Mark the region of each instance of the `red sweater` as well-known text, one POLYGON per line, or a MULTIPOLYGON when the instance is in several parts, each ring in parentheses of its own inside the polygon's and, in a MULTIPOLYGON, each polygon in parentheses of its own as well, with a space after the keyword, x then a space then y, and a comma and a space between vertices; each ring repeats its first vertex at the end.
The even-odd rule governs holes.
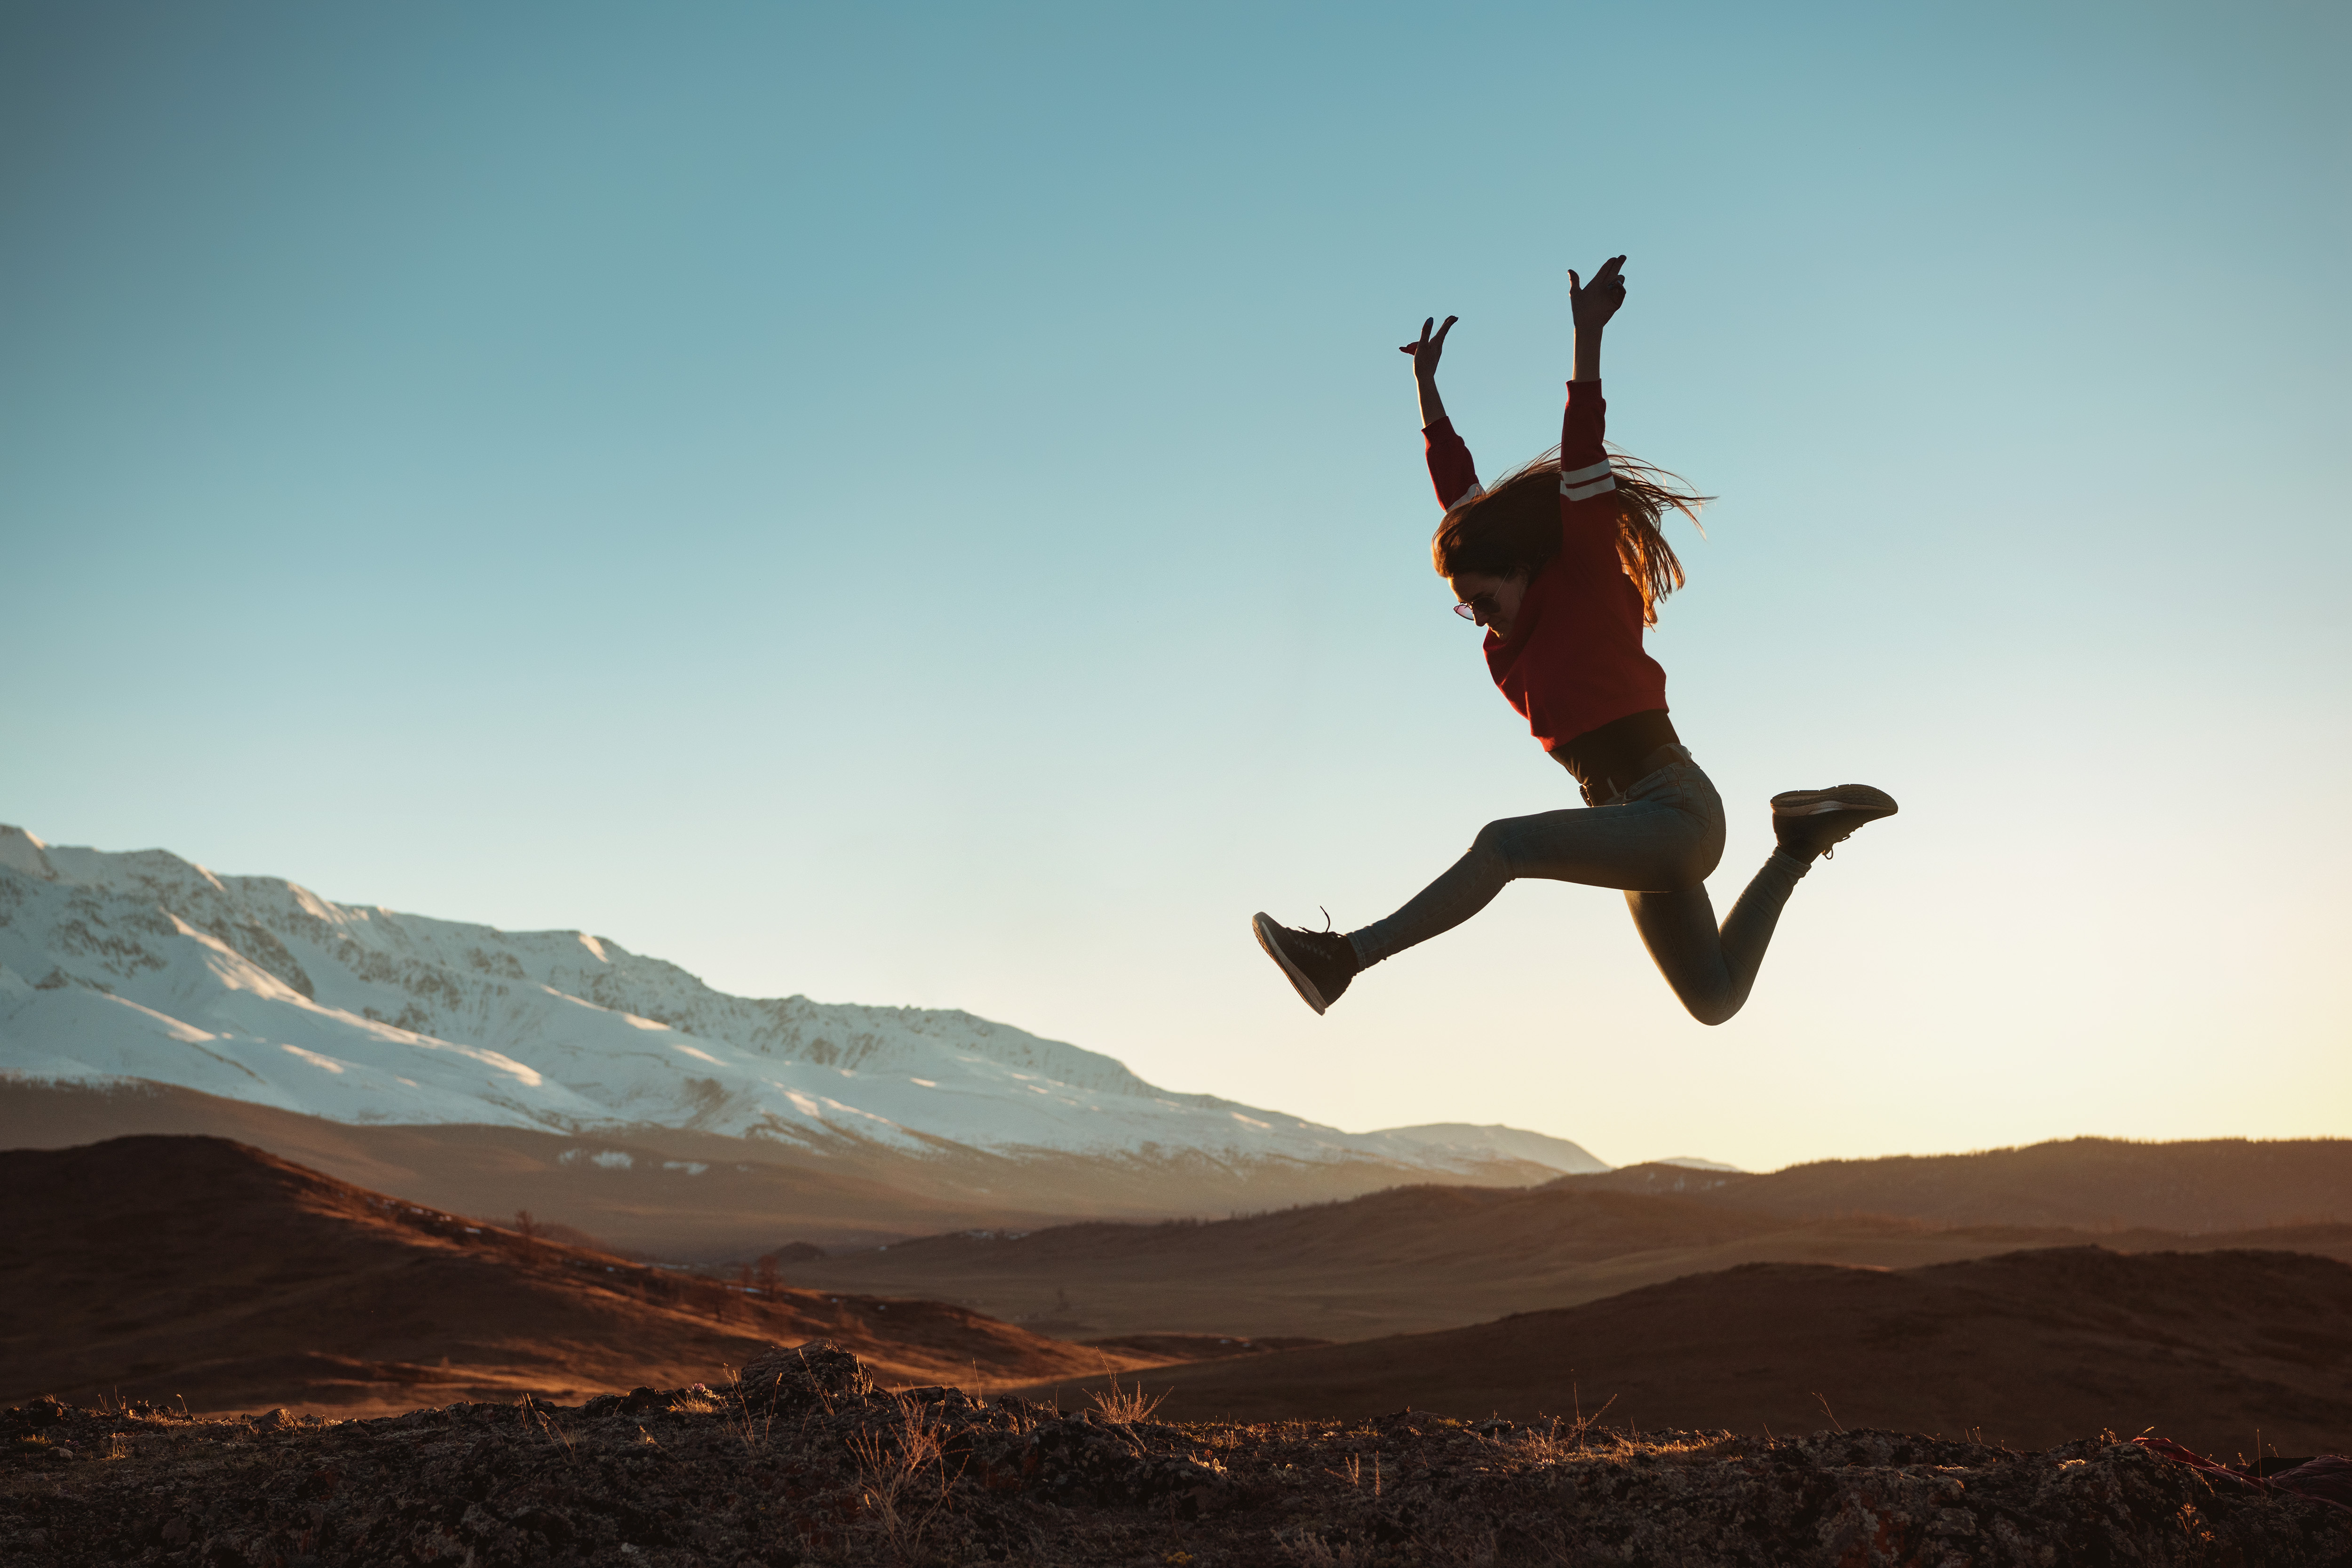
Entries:
MULTIPOLYGON (((1603 443, 1605 407, 1600 382, 1570 383, 1561 447, 1562 546, 1528 584, 1507 641, 1489 632, 1482 647, 1494 681, 1549 752, 1601 726, 1638 712, 1665 710, 1664 672, 1643 649, 1643 618, 1641 595, 1617 556, 1618 515, 1607 494, 1615 489, 1603 443)), ((1441 504, 1449 508, 1480 491, 1472 455, 1447 419, 1424 430, 1431 477, 1441 504)))

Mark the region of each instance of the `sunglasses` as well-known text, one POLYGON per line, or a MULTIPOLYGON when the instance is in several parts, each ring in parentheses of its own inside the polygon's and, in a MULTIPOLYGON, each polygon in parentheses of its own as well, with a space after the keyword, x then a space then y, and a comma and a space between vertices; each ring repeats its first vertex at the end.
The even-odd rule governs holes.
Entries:
POLYGON ((1457 603, 1453 607, 1454 613, 1467 620, 1477 621, 1482 614, 1490 620, 1498 613, 1498 606, 1490 594, 1478 594, 1467 601, 1457 603))

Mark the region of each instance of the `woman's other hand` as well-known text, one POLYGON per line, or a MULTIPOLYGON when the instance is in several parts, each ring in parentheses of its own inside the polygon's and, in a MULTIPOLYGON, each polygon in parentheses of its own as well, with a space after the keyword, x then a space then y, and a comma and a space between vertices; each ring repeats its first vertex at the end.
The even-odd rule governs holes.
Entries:
POLYGON ((1433 332, 1433 318, 1425 319, 1419 342, 1400 345, 1400 351, 1412 357, 1423 426, 1427 430, 1444 422, 1446 416, 1434 378, 1445 337, 1459 318, 1451 315, 1433 332))
POLYGON ((1626 257, 1621 255, 1605 261, 1589 284, 1581 282, 1577 272, 1570 268, 1572 321, 1578 333, 1599 332, 1623 304, 1627 289, 1621 270, 1626 257))
POLYGON ((1600 380, 1600 351, 1603 327, 1622 305, 1627 289, 1621 270, 1625 258, 1621 255, 1605 262, 1587 285, 1570 269, 1571 307, 1575 333, 1572 381, 1591 382, 1600 380))
POLYGON ((1426 318, 1418 342, 1400 345, 1400 351, 1413 358, 1415 377, 1424 381, 1433 379, 1446 335, 1459 317, 1448 315, 1442 326, 1437 326, 1433 337, 1433 318, 1426 318))

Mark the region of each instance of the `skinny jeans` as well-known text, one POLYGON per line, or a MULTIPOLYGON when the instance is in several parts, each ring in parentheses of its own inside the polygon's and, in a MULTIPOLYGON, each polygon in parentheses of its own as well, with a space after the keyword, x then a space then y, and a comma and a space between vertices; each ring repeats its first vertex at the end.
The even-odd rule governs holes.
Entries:
POLYGON ((1724 809, 1716 789, 1685 746, 1667 748, 1680 758, 1638 779, 1603 805, 1493 821, 1480 830, 1467 854, 1395 913, 1348 935, 1360 963, 1366 967, 1457 926, 1481 910, 1514 879, 1540 879, 1623 889, 1636 929, 1659 970, 1690 1014, 1703 1024, 1718 1025, 1734 1016, 1747 1000, 1781 911, 1810 864, 1777 849, 1755 876, 1718 929, 1703 880, 1719 863, 1726 835, 1724 809))

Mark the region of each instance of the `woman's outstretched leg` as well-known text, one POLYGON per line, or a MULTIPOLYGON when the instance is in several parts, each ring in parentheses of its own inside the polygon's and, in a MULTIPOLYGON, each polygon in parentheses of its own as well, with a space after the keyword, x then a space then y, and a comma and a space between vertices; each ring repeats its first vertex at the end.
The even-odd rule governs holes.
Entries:
POLYGON ((1486 825, 1464 856, 1391 916, 1349 933, 1317 932, 1282 927, 1262 912, 1252 922, 1259 942, 1314 1010, 1322 1013, 1362 969, 1453 929, 1484 909, 1509 880, 1523 878, 1571 881, 1612 889, 1696 887, 1714 868, 1723 847, 1723 825, 1720 800, 1698 766, 1685 760, 1658 770, 1636 784, 1619 804, 1502 819, 1486 825))
MULTIPOLYGON (((1486 824, 1462 858, 1391 916, 1347 934, 1346 940, 1360 970, 1453 929, 1483 910, 1516 875, 1506 847, 1517 819, 1507 819, 1486 824)), ((1564 817, 1578 814, 1560 812, 1544 816, 1564 817)))
POLYGON ((1386 920, 1350 933, 1310 931, 1280 926, 1263 911, 1253 918, 1253 929, 1262 948, 1281 967, 1299 994, 1319 1016, 1363 968, 1464 922, 1490 902, 1514 875, 1500 842, 1509 822, 1496 822, 1481 830, 1469 851, 1406 905, 1386 920))
POLYGON ((1571 809, 1495 821, 1481 829, 1467 854, 1389 918, 1348 934, 1348 940, 1361 966, 1369 966, 1451 930, 1485 908, 1510 879, 1533 879, 1574 882, 1606 888, 1695 886, 1702 882, 1721 853, 1721 807, 1695 765, 1683 765, 1691 778, 1643 798, 1597 808, 1571 809))

